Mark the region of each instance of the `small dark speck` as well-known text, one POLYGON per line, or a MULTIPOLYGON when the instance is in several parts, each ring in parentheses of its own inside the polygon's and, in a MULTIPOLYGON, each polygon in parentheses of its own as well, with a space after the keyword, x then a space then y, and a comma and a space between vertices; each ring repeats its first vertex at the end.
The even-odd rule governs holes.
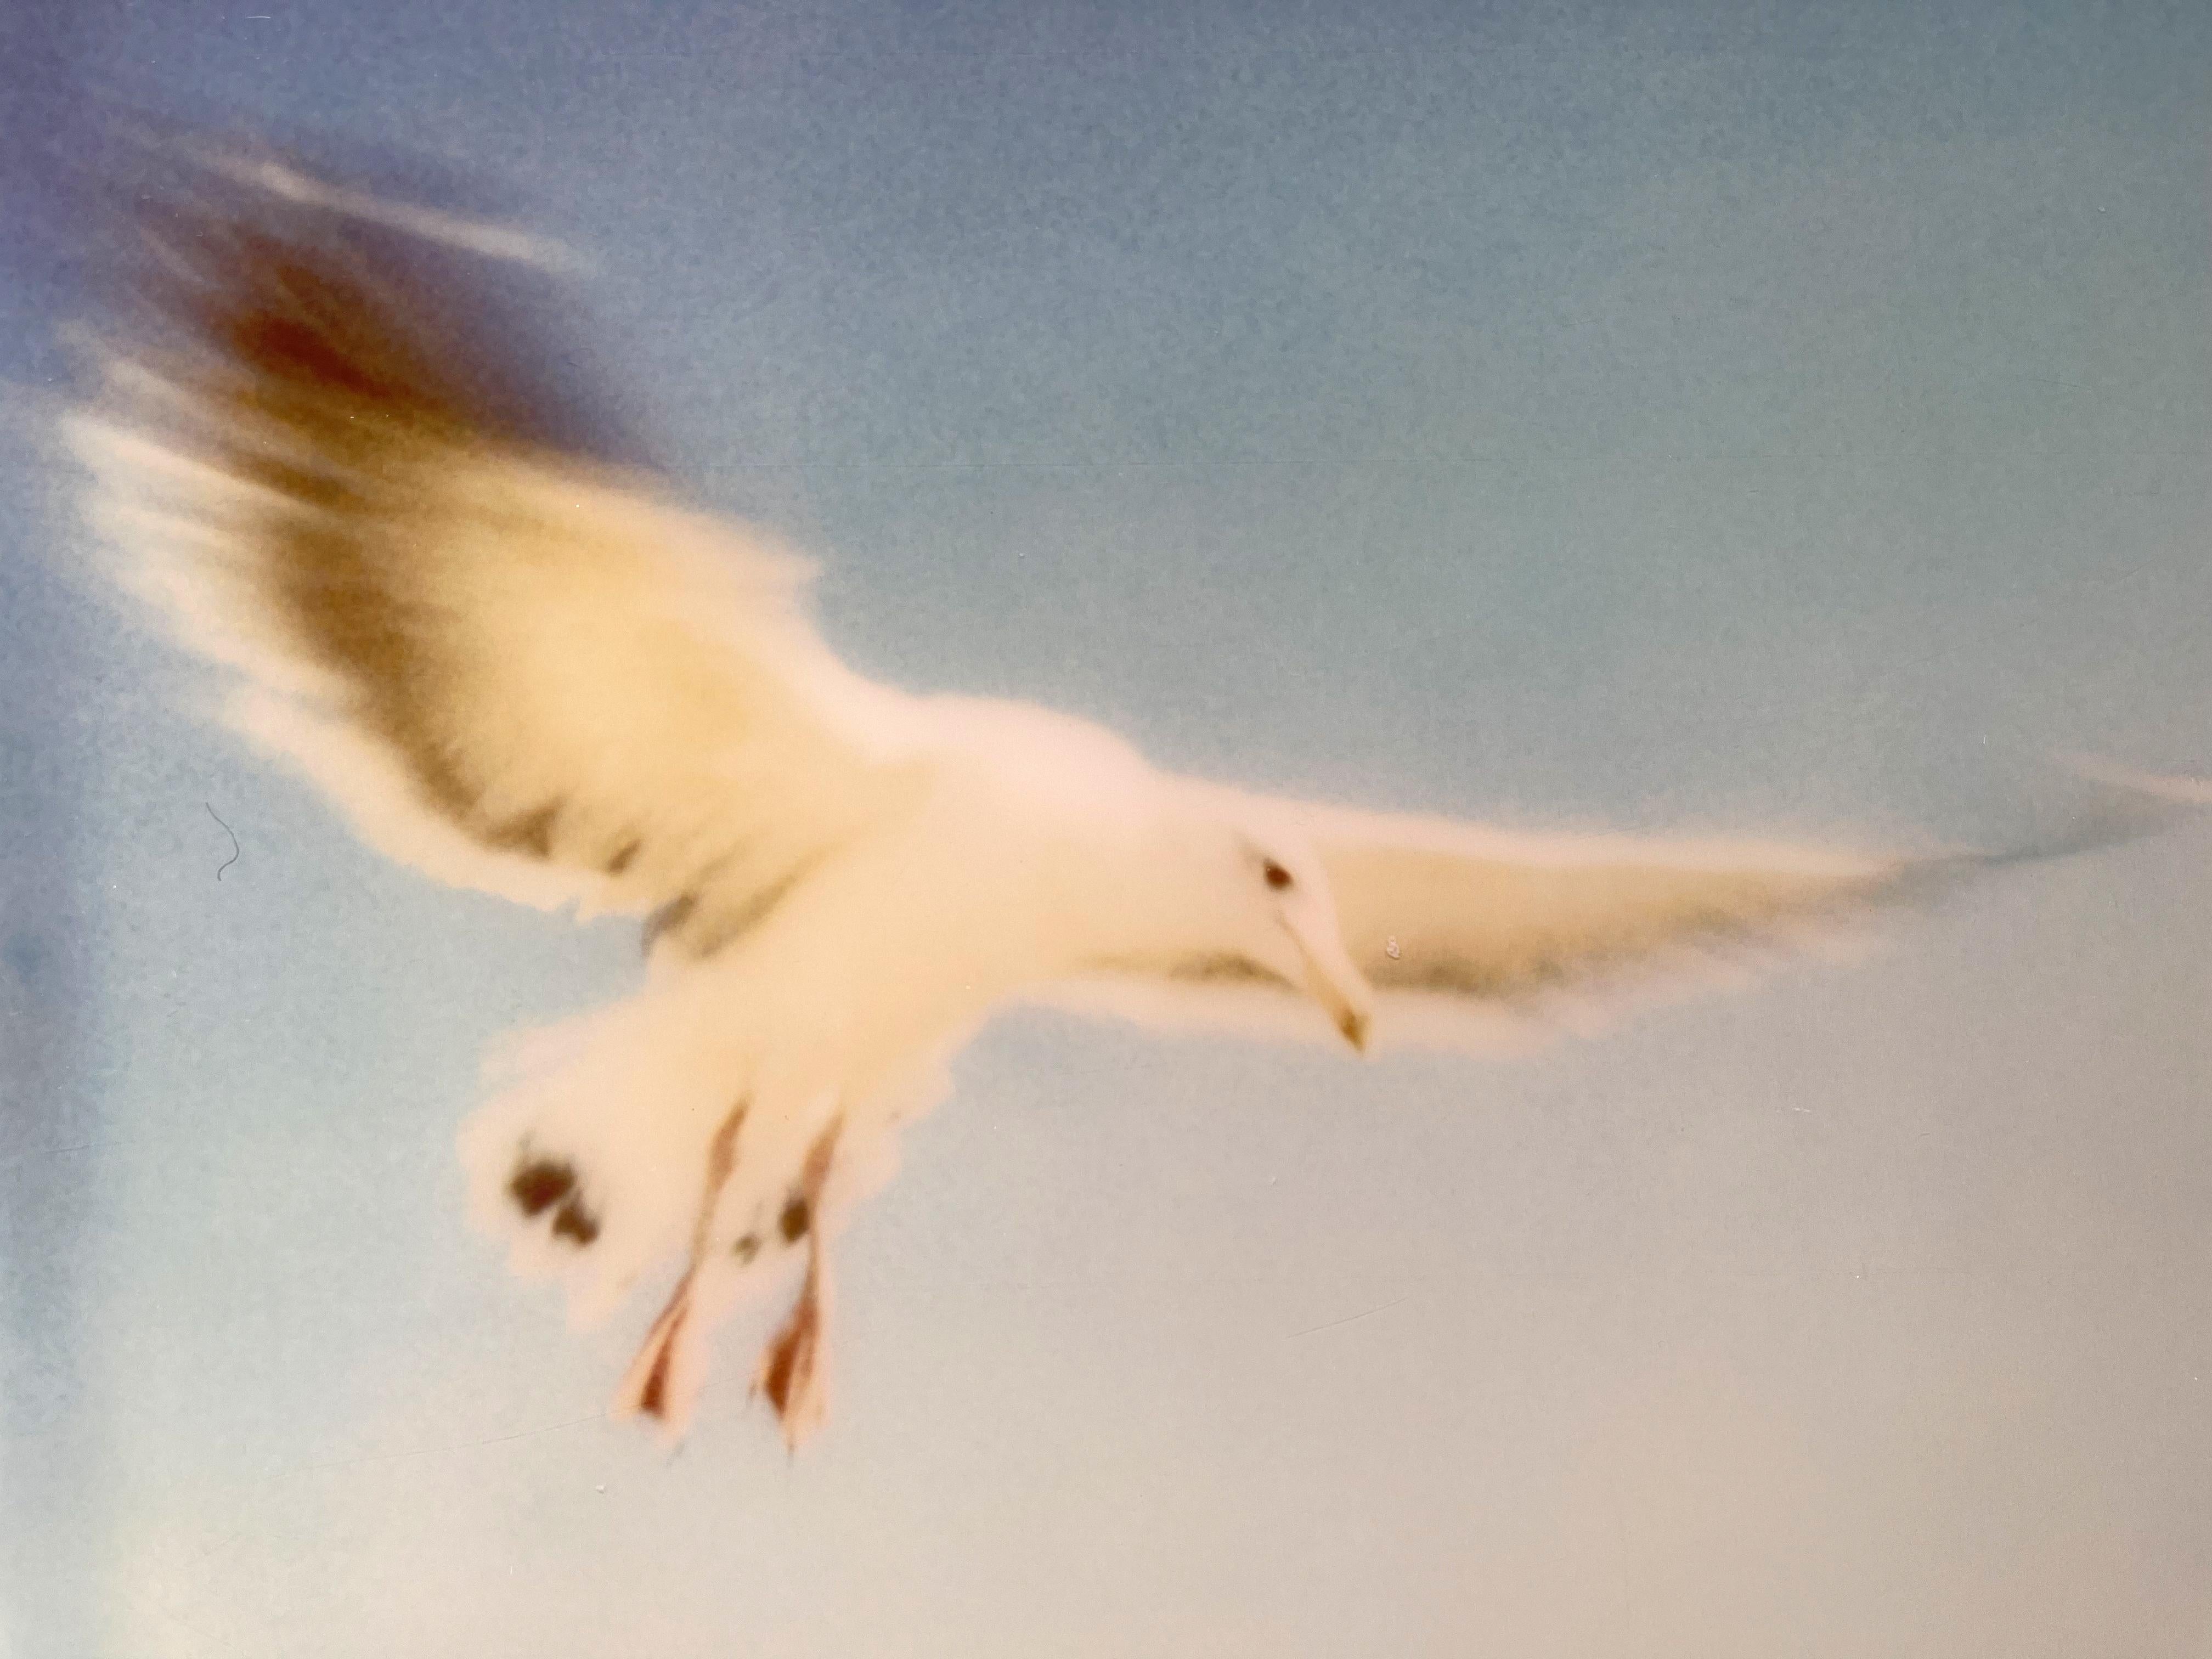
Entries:
POLYGON ((732 1247, 732 1255, 741 1262, 750 1262, 757 1254, 761 1243, 759 1237, 753 1233, 748 1233, 737 1239, 732 1247))
POLYGON ((508 1193, 526 1216, 535 1217, 570 1194, 575 1186, 575 1174, 571 1165, 556 1159, 535 1158, 518 1165, 508 1183, 508 1193))
POLYGON ((234 832, 219 816, 214 813, 211 804, 204 803, 206 811, 230 838, 233 848, 231 857, 219 866, 216 872, 216 879, 221 880, 225 871, 239 860, 242 851, 234 832))
POLYGON ((573 1194, 561 1204, 551 1227, 555 1235, 570 1239, 580 1247, 590 1246, 599 1235, 599 1224, 596 1219, 583 1206, 577 1196, 573 1194))
POLYGON ((810 1224, 810 1212, 808 1203, 803 1196, 794 1195, 787 1203, 779 1218, 779 1230, 783 1239, 787 1243, 795 1243, 805 1236, 810 1224))

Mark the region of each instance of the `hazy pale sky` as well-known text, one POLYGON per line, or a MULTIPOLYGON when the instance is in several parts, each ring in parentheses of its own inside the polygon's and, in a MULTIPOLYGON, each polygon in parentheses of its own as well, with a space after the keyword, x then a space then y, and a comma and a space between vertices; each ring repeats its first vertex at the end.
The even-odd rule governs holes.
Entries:
MULTIPOLYGON (((583 1341, 465 1225, 453 1141, 488 1039, 617 994, 635 975, 635 929, 568 924, 434 887, 358 848, 319 799, 204 720, 206 683, 66 573, 74 556, 59 476, 22 420, 0 455, 7 785, 0 836, 15 1071, 0 1179, 11 1267, 0 1641, 15 1656, 1516 1655, 2178 1656, 2212 1644, 2212 830, 2016 874, 1891 930, 1889 949, 1502 1063, 1295 1053, 1022 1014, 991 1027, 844 1246, 834 1421, 795 1462, 744 1396, 744 1333, 732 1331, 698 1432, 673 1462, 600 1413, 647 1308, 583 1341)), ((148 5, 82 0, 45 42, 76 74, 143 102, 422 151, 480 170, 586 256, 605 364, 705 502, 765 519, 823 559, 824 631, 861 669, 903 684, 1033 696, 1113 723, 1163 762, 1285 790, 1540 824, 1814 835, 1854 844, 2002 842, 2064 808, 2039 757, 2056 749, 2212 773, 2210 16, 2193 6, 918 6, 899 9, 461 0, 148 5)), ((11 381, 35 389, 70 273, 38 265, 6 297, 11 381)), ((0 76, 19 133, 60 84, 27 53, 0 76)))

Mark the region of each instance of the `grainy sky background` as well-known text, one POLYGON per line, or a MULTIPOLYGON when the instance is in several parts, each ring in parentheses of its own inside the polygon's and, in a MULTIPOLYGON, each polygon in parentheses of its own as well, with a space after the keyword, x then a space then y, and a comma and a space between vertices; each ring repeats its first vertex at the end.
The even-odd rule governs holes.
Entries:
MULTIPOLYGON (((619 993, 635 941, 437 890, 357 848, 318 799, 203 720, 204 684, 75 579, 64 477, 35 435, 74 274, 24 241, 2 296, 16 421, 1 459, 8 1106, 0 1185, 9 1261, 0 1642, 23 1659, 149 1655, 1973 1655, 2142 1659, 2212 1644, 2211 831, 2021 873, 1897 929, 1890 951, 1503 1064, 1292 1054, 1022 1016, 992 1028, 846 1248, 835 1422, 796 1463, 743 1400, 741 1339, 677 1461, 598 1415, 647 1309, 584 1343, 465 1225, 452 1143, 486 1040, 619 993)), ((860 666, 903 684, 1030 696, 1113 722, 1165 762, 1330 796, 1543 823, 2001 842, 2060 808, 2036 757, 2063 747, 2212 772, 2208 174, 2212 17, 2196 6, 947 6, 885 9, 428 0, 82 4, 21 11, 0 85, 13 137, 58 130, 73 75, 157 106, 406 147, 481 169, 588 256, 605 355, 703 501, 769 520, 825 559, 824 627, 860 666)))

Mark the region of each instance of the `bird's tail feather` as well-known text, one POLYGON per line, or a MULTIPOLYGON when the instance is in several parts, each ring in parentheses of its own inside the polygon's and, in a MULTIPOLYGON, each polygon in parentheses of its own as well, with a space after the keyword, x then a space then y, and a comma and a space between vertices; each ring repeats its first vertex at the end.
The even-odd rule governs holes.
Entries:
POLYGON ((930 1066, 851 1112, 833 1090, 789 1091, 761 1076, 755 1048, 732 1029, 731 988, 709 972, 661 975, 629 1000, 511 1041, 492 1057, 490 1099, 465 1125, 459 1140, 474 1220, 490 1235, 507 1240, 517 1273, 562 1281, 576 1326, 597 1323, 622 1302, 641 1277, 684 1255, 687 1267, 616 1397, 617 1413, 655 1418, 671 1440, 680 1434, 706 1370, 704 1337, 730 1314, 793 1274, 804 1245, 811 1255, 854 1205, 884 1183, 895 1163, 895 1126, 942 1093, 942 1071, 930 1066))
MULTIPOLYGON (((511 1267, 524 1278, 556 1278, 568 1290, 572 1318, 580 1328, 600 1322, 646 1273, 693 1242, 710 1154, 719 1132, 750 1094, 753 1065, 744 1044, 729 1035, 728 1012, 708 975, 659 978, 634 997, 559 1025, 524 1035, 495 1051, 487 1068, 491 1097, 465 1125, 459 1141, 475 1222, 509 1244, 511 1267)), ((747 1185, 774 1182, 778 1172, 757 1167, 775 1153, 769 1136, 756 1133, 747 1148, 747 1185)), ((802 1147, 786 1159, 795 1169, 802 1147)))

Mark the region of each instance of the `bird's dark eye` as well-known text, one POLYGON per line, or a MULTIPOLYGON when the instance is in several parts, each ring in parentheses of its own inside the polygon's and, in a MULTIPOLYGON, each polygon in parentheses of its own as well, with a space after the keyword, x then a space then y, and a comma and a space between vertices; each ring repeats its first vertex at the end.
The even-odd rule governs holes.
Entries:
POLYGON ((1270 888, 1279 890, 1289 888, 1292 884, 1292 878, 1290 872, 1278 862, 1269 860, 1263 864, 1264 878, 1270 888))

